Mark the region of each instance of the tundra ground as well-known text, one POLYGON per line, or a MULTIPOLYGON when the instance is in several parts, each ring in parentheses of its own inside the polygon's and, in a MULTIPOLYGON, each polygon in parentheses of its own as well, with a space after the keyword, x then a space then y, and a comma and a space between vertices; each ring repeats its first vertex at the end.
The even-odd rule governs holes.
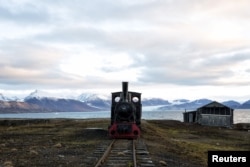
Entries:
MULTIPOLYGON (((30 120, 0 120, 0 166, 3 167, 49 166, 63 167, 66 166, 86 167, 86 159, 97 147, 110 140, 107 135, 107 131, 110 121, 107 119, 90 119, 86 120, 66 119, 43 119, 37 120, 34 119, 30 120)), ((198 166, 207 166, 207 150, 250 150, 250 132, 233 129, 214 127, 201 126, 196 124, 188 124, 177 121, 167 120, 143 120, 141 125, 142 133, 141 137, 145 142, 151 157, 156 166, 198 166)))

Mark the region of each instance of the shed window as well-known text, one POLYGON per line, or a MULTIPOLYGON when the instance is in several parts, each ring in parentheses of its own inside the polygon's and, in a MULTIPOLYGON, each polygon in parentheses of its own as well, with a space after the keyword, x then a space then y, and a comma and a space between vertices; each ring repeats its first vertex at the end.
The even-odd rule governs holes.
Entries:
POLYGON ((220 108, 214 108, 214 114, 219 115, 220 115, 220 108))

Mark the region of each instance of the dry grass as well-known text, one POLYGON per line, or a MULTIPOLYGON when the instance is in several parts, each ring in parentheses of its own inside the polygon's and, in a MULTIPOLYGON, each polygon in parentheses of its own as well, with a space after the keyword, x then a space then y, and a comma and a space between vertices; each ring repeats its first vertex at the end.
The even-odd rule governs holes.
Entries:
POLYGON ((107 129, 107 121, 99 120, 73 120, 59 119, 57 120, 10 120, 0 121, 0 166, 8 166, 5 164, 13 164, 13 166, 84 166, 84 157, 87 157, 89 153, 93 152, 97 145, 101 143, 106 137, 107 131, 100 128, 104 128, 107 129), (99 130, 89 130, 85 128, 99 127, 99 130))
MULTIPOLYGON (((87 166, 85 160, 98 146, 109 140, 107 136, 107 128, 110 122, 108 119, 74 120, 58 119, 52 120, 0 120, 0 166, 87 166)), ((220 128, 186 124, 176 121, 144 121, 142 123, 142 137, 146 143, 149 151, 153 160, 157 166, 163 166, 167 164, 167 166, 206 166, 207 154, 207 150, 250 150, 250 133, 246 131, 242 131, 229 129, 220 128)))
POLYGON ((151 152, 155 153, 154 157, 159 161, 163 160, 178 164, 172 166, 206 166, 207 162, 207 150, 220 150, 224 151, 229 150, 250 150, 250 133, 246 131, 241 131, 230 129, 215 127, 202 126, 194 124, 187 124, 176 121, 161 121, 145 121, 142 127, 143 132, 143 136, 147 141, 150 151, 151 152), (159 153, 156 153, 158 149, 159 153))

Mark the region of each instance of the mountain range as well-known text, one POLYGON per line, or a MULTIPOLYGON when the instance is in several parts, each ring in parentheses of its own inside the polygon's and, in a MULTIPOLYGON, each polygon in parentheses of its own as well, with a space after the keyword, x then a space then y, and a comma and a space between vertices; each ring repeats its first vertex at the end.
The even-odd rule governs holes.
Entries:
MULTIPOLYGON (((110 96, 100 94, 90 93, 83 93, 78 96, 74 97, 55 97, 45 92, 36 90, 24 98, 12 97, 7 97, 0 93, 0 113, 12 113, 35 112, 76 112, 97 111, 110 110, 111 103, 110 96)), ((186 99, 179 99, 171 101, 159 98, 143 98, 142 101, 143 110, 189 110, 194 110, 213 101, 209 99, 198 99, 193 101, 186 99)), ((231 108, 238 109, 250 109, 250 100, 242 103, 232 100, 221 102, 221 103, 231 108)))

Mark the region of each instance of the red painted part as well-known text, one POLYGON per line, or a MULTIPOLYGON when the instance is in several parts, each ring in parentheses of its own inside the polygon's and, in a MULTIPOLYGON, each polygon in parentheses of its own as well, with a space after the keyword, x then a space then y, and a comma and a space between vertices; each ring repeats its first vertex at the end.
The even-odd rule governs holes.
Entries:
POLYGON ((109 137, 115 139, 135 139, 139 137, 140 135, 140 130, 138 126, 137 127, 136 123, 115 123, 111 126, 110 126, 108 131, 109 133, 109 137), (120 125, 131 125, 132 127, 132 128, 131 132, 125 133, 118 133, 118 129, 116 128, 120 125))

